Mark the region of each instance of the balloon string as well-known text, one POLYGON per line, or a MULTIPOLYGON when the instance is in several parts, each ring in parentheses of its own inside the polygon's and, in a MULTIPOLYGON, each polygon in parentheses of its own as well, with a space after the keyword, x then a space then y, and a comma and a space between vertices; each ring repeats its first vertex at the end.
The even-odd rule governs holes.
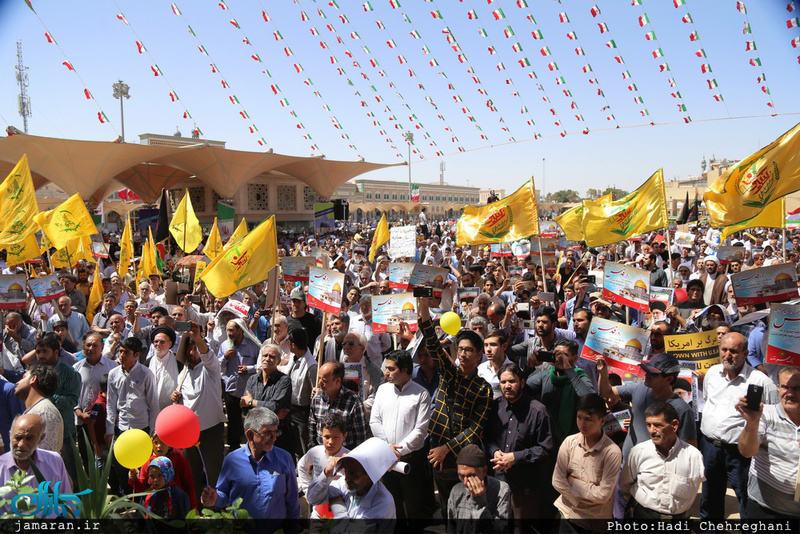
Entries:
POLYGON ((206 466, 204 460, 203 455, 200 448, 200 443, 199 441, 193 446, 196 447, 196 448, 200 458, 203 470, 203 471, 205 486, 209 486, 209 481, 207 473, 206 466))

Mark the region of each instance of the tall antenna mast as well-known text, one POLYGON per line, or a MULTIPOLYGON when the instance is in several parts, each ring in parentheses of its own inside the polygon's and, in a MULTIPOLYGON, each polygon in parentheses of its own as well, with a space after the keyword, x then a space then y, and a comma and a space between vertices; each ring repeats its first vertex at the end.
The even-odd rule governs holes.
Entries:
POLYGON ((440 163, 440 184, 438 185, 444 185, 444 173, 446 166, 444 161, 442 160, 440 163))
POLYGON ((24 66, 22 52, 22 41, 17 41, 17 56, 18 62, 16 66, 16 77, 20 90, 18 97, 18 110, 20 115, 23 119, 23 129, 26 134, 28 133, 28 119, 31 115, 31 104, 27 89, 29 84, 27 70, 29 68, 24 66))

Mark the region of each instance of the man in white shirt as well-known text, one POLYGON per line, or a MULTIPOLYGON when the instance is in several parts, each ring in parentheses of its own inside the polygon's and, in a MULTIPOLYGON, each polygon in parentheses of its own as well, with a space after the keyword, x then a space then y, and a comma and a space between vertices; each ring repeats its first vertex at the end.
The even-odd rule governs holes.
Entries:
MULTIPOLYGON (((384 357, 384 383, 378 388, 370 419, 370 426, 373 436, 388 442, 400 460, 410 465, 409 474, 405 475, 391 471, 383 476, 383 482, 393 497, 400 526, 407 520, 431 519, 434 510, 433 501, 433 482, 427 463, 427 449, 425 442, 431 411, 430 396, 424 388, 412 380, 413 362, 410 354, 403 350, 393 350, 384 357)), ((406 532, 414 530, 410 523, 406 532)))
POLYGON ((509 342, 507 334, 502 329, 493 329, 484 337, 484 354, 488 360, 478 365, 477 371, 479 376, 485 380, 492 388, 494 401, 501 398, 500 380, 498 374, 499 370, 507 363, 514 363, 507 357, 505 352, 508 346, 509 342))
POLYGON ((674 407, 664 402, 657 402, 647 407, 645 413, 647 428, 652 440, 640 443, 632 448, 620 476, 619 487, 623 497, 630 500, 628 504, 628 515, 634 519, 641 519, 666 521, 684 518, 693 503, 701 483, 705 479, 702 455, 697 449, 677 437, 679 419, 674 407))
MULTIPOLYGON (((86 320, 85 316, 71 309, 72 304, 70 298, 66 296, 62 296, 57 300, 58 309, 68 325, 68 331, 73 341, 77 343, 81 341, 84 334, 90 330, 89 324, 86 320)), ((57 313, 48 319, 44 329, 45 332, 52 332, 54 323, 62 320, 57 313)))
POLYGON ((365 296, 360 299, 359 304, 360 316, 350 321, 349 332, 364 335, 368 341, 366 353, 367 357, 372 364, 380 366, 382 359, 382 353, 388 350, 392 346, 391 337, 385 333, 373 333, 372 323, 372 309, 371 296, 365 296))
POLYGON ((160 326, 153 330, 151 347, 152 355, 147 363, 148 367, 155 375, 159 401, 159 411, 172 404, 171 396, 176 389, 179 373, 177 360, 172 349, 176 341, 176 332, 168 326, 160 326))
POLYGON ((102 336, 96 332, 92 332, 84 338, 82 348, 85 357, 72 366, 79 373, 81 380, 81 388, 78 403, 74 410, 77 422, 78 436, 78 446, 84 459, 89 457, 85 448, 84 434, 88 437, 87 426, 94 423, 90 418, 92 409, 100 391, 100 380, 103 375, 107 375, 118 364, 102 354, 102 336))
POLYGON ((705 375, 703 385, 704 404, 699 445, 703 455, 707 480, 703 485, 700 513, 701 520, 725 518, 725 493, 729 481, 737 496, 741 517, 746 519, 748 474, 750 459, 742 456, 737 445, 738 438, 745 425, 745 420, 735 407, 739 399, 745 396, 750 383, 763 387, 763 404, 775 404, 779 401, 777 389, 768 376, 747 364, 748 347, 747 338, 739 333, 733 332, 725 335, 720 342, 720 353, 721 363, 710 368, 705 375))
POLYGON ((747 520, 767 519, 771 520, 794 519, 800 516, 800 503, 795 496, 800 460, 800 448, 797 441, 800 434, 800 368, 793 366, 783 366, 778 375, 778 387, 781 401, 779 405, 762 405, 758 412, 747 409, 746 398, 741 398, 736 407, 747 422, 738 440, 738 447, 743 456, 753 459, 750 466, 748 489, 747 520))
POLYGON ((224 456, 224 424, 227 419, 223 412, 220 363, 214 352, 210 350, 202 335, 200 326, 192 321, 191 328, 182 337, 176 359, 184 365, 175 390, 171 396, 172 402, 185 405, 194 411, 200 422, 199 450, 195 447, 185 449, 185 455, 190 464, 195 485, 196 498, 199 500, 205 486, 204 473, 208 476, 208 485, 215 487, 221 469, 224 456))
POLYGON ((290 410, 291 424, 291 452, 298 461, 308 451, 309 433, 308 421, 310 413, 311 395, 317 375, 317 363, 308 348, 308 335, 305 329, 292 329, 288 334, 292 356, 285 372, 291 379, 291 406, 290 410))

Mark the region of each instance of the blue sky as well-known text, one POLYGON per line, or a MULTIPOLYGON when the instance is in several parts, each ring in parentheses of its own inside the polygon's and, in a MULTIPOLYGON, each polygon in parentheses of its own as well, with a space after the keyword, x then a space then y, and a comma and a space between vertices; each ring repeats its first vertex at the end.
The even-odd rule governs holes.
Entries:
MULTIPOLYGON (((547 190, 616 187, 632 190, 661 166, 669 180, 699 173, 702 157, 742 158, 800 122, 800 62, 791 41, 800 36, 800 28, 786 27, 800 10, 787 11, 788 0, 746 1, 747 15, 740 12, 735 1, 689 1, 677 8, 667 0, 575 2, 527 0, 521 8, 515 0, 445 1, 400 0, 401 7, 393 10, 389 0, 371 0, 369 12, 361 1, 316 2, 311 0, 225 1, 226 11, 216 2, 175 2, 183 15, 175 16, 169 1, 34 1, 35 14, 20 0, 0 0, 0 124, 23 127, 17 111, 15 72, 17 40, 22 40, 33 110, 28 129, 33 135, 112 141, 120 133, 119 102, 111 96, 111 86, 119 77, 131 86, 131 98, 125 102, 125 133, 129 143, 145 132, 171 134, 178 128, 187 137, 196 123, 206 138, 226 141, 228 148, 302 155, 323 154, 328 158, 393 163, 406 159, 405 129, 414 131, 416 152, 412 157, 414 182, 438 181, 440 160, 446 163, 445 179, 452 184, 515 189, 533 174, 538 188, 547 190), (97 113, 104 112, 111 123, 100 124, 97 113), (153 76, 152 65, 158 65, 164 76, 153 76), (701 73, 703 63, 711 64, 712 73, 701 73), (501 8, 505 18, 497 20, 492 12, 501 8), (639 17, 646 14, 650 22, 640 27, 639 17), (140 54, 135 41, 142 42, 147 51, 140 54), (747 41, 755 41, 756 49, 747 52, 747 41), (601 13, 593 18, 591 6, 597 5, 601 13), (743 35, 744 24, 749 22, 752 33, 743 35), (652 30, 658 41, 644 38, 652 30), (694 54, 702 46, 707 58, 694 54), (47 43, 46 31, 58 44, 47 43), (757 57, 762 66, 749 65, 757 57), (757 82, 763 72, 767 84, 757 82), (85 87, 95 99, 84 97, 85 87)), ((377 171, 362 177, 407 180, 406 167, 377 171)))

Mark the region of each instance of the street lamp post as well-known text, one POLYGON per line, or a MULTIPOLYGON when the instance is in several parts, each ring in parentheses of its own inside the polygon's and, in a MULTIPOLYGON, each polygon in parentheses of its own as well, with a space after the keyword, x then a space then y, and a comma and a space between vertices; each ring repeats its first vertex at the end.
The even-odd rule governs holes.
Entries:
POLYGON ((414 133, 408 131, 403 134, 405 140, 408 144, 408 165, 409 187, 409 201, 411 201, 412 195, 412 189, 411 158, 411 146, 414 140, 414 133))
POLYGON ((130 99, 129 90, 129 86, 120 79, 118 82, 113 84, 112 87, 114 91, 113 93, 113 97, 120 100, 121 128, 121 142, 125 142, 124 129, 124 116, 123 99, 130 99))

